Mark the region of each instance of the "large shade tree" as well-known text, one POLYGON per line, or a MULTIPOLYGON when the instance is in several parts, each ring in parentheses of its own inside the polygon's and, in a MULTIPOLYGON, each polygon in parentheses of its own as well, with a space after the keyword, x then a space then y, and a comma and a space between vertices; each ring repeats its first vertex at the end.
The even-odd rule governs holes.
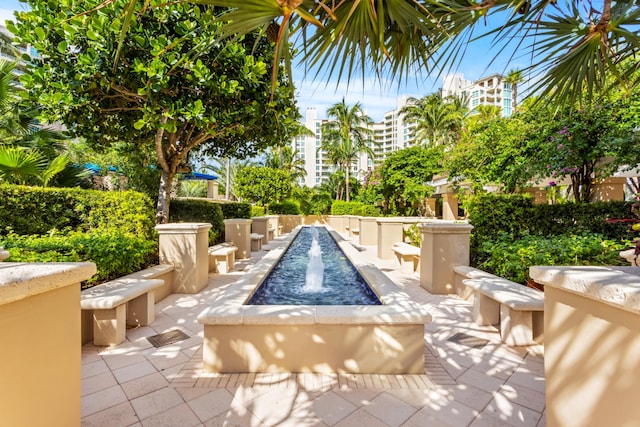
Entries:
POLYGON ((168 220, 170 186, 175 174, 188 169, 190 151, 198 146, 205 155, 220 157, 246 157, 257 153, 287 135, 287 126, 295 124, 297 114, 289 86, 280 81, 271 81, 274 45, 263 38, 258 40, 250 33, 222 45, 215 36, 221 25, 215 19, 217 11, 213 6, 185 3, 168 3, 161 0, 138 2, 119 0, 102 3, 91 0, 29 0, 30 12, 17 12, 17 23, 8 25, 19 41, 32 44, 43 58, 21 80, 35 101, 43 105, 42 116, 50 122, 58 120, 66 124, 70 130, 98 146, 106 146, 119 141, 131 141, 138 145, 150 145, 156 150, 158 165, 162 172, 158 191, 157 222, 162 223, 168 220), (129 5, 133 7, 125 15, 122 10, 129 5), (128 29, 127 37, 121 37, 123 29, 128 29))
POLYGON ((331 106, 327 111, 328 121, 322 125, 322 137, 320 149, 324 152, 330 161, 345 173, 345 195, 346 201, 350 201, 350 172, 353 164, 362 153, 367 154, 372 160, 375 155, 370 145, 373 141, 373 133, 370 127, 373 121, 363 110, 359 102, 350 107, 344 100, 331 106))

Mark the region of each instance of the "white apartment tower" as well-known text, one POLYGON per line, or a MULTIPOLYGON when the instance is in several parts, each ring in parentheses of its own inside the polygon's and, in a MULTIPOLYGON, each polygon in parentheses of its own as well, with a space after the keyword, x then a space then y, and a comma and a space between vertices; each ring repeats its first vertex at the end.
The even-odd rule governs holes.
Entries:
POLYGON ((442 92, 443 98, 453 95, 467 99, 469 110, 473 111, 478 105, 491 105, 501 107, 503 117, 510 117, 515 107, 515 101, 512 94, 512 84, 505 82, 505 77, 499 74, 494 74, 490 76, 482 78, 474 82, 464 79, 463 74, 450 74, 444 77, 442 92))
MULTIPOLYGON (((359 158, 352 166, 350 175, 362 180, 367 171, 380 163, 390 154, 400 149, 408 147, 415 143, 414 136, 415 123, 405 123, 400 111, 408 102, 408 97, 400 97, 396 109, 386 112, 382 121, 371 125, 374 140, 370 145, 376 157, 372 158, 365 154, 361 154, 359 158)), ((323 152, 320 148, 322 137, 322 124, 327 122, 327 119, 317 119, 317 112, 315 108, 306 108, 304 125, 313 133, 313 136, 297 136, 292 141, 292 149, 297 152, 297 156, 305 161, 306 178, 299 183, 310 187, 314 187, 319 185, 335 171, 335 166, 328 162, 323 152)))

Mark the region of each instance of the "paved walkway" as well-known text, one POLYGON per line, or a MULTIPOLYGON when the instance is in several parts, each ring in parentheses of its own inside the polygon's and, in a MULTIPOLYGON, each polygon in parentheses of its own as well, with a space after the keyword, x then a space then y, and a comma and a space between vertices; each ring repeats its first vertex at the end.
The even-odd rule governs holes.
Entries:
MULTIPOLYGON (((127 340, 119 346, 107 348, 85 345, 82 350, 82 426, 124 426, 368 426, 545 426, 545 387, 542 347, 512 348, 502 345, 495 327, 478 327, 471 321, 470 304, 456 297, 431 295, 419 286, 419 276, 400 273, 392 260, 378 260, 375 247, 367 247, 363 253, 373 261, 417 302, 423 304, 433 315, 433 322, 425 327, 425 375, 229 374, 208 374, 201 371, 203 329, 196 319, 199 313, 244 272, 238 271, 223 275, 211 275, 208 287, 197 295, 171 295, 156 305, 156 319, 152 325, 127 331, 127 340), (191 337, 172 345, 155 348, 145 337, 177 329, 191 337)), ((248 270, 266 251, 252 253, 252 259, 236 264, 237 270, 248 270)))

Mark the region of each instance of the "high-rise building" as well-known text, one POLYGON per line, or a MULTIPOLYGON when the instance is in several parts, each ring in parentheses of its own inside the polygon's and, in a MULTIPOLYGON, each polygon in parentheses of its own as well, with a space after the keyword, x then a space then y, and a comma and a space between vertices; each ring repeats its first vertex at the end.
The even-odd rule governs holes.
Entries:
MULTIPOLYGON (((415 143, 414 135, 415 123, 406 123, 400 111, 409 101, 409 97, 399 97, 396 109, 386 112, 382 121, 371 125, 373 140, 369 145, 376 157, 372 158, 363 152, 351 168, 350 175, 362 180, 369 169, 379 164, 390 154, 400 149, 408 147, 415 143)), ((325 180, 336 170, 336 166, 330 163, 326 157, 326 153, 321 149, 322 133, 322 125, 328 121, 327 119, 318 119, 316 108, 306 108, 304 125, 314 134, 309 136, 297 136, 292 141, 292 149, 297 152, 297 156, 305 161, 306 177, 299 183, 310 187, 314 187, 321 184, 325 180)))
POLYGON ((513 98, 512 83, 505 82, 505 77, 499 74, 494 74, 490 76, 482 78, 473 82, 465 79, 462 74, 450 74, 444 77, 442 92, 443 99, 452 95, 467 100, 469 110, 473 113, 473 111, 478 105, 496 106, 500 107, 502 112, 502 117, 510 117, 516 106, 513 98))

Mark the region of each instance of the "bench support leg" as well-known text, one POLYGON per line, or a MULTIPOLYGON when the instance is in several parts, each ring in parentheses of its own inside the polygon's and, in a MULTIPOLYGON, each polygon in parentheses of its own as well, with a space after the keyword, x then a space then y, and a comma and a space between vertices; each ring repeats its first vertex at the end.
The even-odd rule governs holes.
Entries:
POLYGON ((154 291, 150 291, 130 301, 127 305, 127 315, 126 321, 127 325, 138 326, 145 326, 153 323, 155 316, 155 295, 154 291))
POLYGON ((534 344, 533 337, 533 332, 532 311, 517 311, 512 309, 505 305, 500 305, 500 315, 501 319, 500 324, 501 341, 510 346, 522 346, 534 344))
POLYGON ((494 325, 500 323, 500 304, 494 300, 486 296, 479 292, 474 290, 473 307, 472 313, 474 322, 479 326, 494 325))
POLYGON ((97 310, 93 310, 93 341, 96 346, 108 346, 117 345, 124 341, 126 332, 126 305, 123 304, 113 309, 97 310))

